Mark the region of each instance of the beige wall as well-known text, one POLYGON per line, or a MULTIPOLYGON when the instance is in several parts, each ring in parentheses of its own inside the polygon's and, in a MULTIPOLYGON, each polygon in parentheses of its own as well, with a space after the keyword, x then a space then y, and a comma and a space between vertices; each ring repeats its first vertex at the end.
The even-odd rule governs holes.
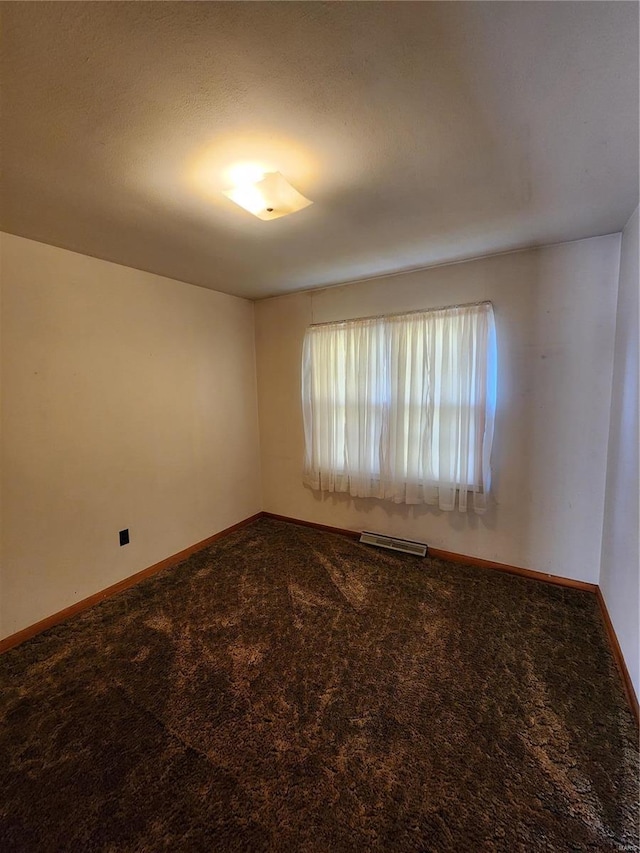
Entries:
POLYGON ((0 245, 2 293, 2 436, 3 534, 1 636, 14 632, 261 510, 255 378, 253 306, 250 302, 9 235, 2 235, 0 245), (129 527, 132 543, 119 548, 118 530, 129 527))
POLYGON ((353 530, 369 529, 419 539, 439 548, 596 583, 599 576, 620 237, 613 235, 353 284, 262 301, 256 305, 256 341, 264 510, 353 530), (301 484, 303 437, 300 404, 300 354, 305 327, 310 323, 481 300, 492 299, 496 314, 499 360, 499 394, 493 458, 495 503, 485 515, 445 513, 434 508, 398 506, 377 500, 316 493, 301 484))
POLYGON ((635 687, 636 695, 640 696, 640 637, 638 624, 640 603, 639 492, 639 390, 638 386, 640 286, 639 255, 639 213, 637 208, 623 232, 621 252, 609 442, 609 447, 600 582, 602 592, 635 687))
MULTIPOLYGON (((610 445, 608 511, 602 540, 620 236, 615 235, 268 300, 255 305, 261 454, 258 450, 253 305, 246 301, 8 235, 1 235, 2 447, 3 557, 0 575, 1 635, 8 635, 262 509, 358 531, 367 528, 424 540, 434 546, 597 583, 602 550, 603 586, 624 649, 634 645, 633 564, 623 579, 615 570, 613 521, 620 506, 611 467, 619 444, 610 445), (499 347, 499 393, 494 454, 494 504, 484 517, 313 493, 301 485, 303 442, 300 406, 300 351, 308 323, 490 298, 495 306, 499 347), (120 549, 116 532, 129 526, 132 544, 120 549)), ((621 337, 633 283, 633 237, 625 233, 616 361, 616 387, 620 390, 621 337)), ((614 392, 612 428, 620 405, 614 392)), ((627 471, 626 455, 617 470, 627 471)))

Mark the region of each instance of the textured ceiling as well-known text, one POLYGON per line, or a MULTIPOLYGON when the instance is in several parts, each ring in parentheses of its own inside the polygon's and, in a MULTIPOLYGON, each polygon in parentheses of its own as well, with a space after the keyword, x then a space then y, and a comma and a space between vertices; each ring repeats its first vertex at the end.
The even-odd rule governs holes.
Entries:
POLYGON ((624 2, 266 3, 12 3, 2 3, 2 187, 0 227, 9 232, 215 289, 254 298, 524 246, 620 231, 638 201, 638 4, 624 2), (281 171, 314 205, 289 217, 263 223, 221 195, 229 184, 226 169, 246 160, 281 171))

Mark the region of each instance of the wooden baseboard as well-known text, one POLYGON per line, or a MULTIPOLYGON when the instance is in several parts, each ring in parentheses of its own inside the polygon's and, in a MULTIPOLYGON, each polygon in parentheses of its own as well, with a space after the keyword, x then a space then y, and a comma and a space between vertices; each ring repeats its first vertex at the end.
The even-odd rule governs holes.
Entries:
POLYGON ((637 725, 640 725, 640 708, 637 696, 612 622, 600 587, 598 586, 596 591, 596 595, 600 609, 605 628, 616 664, 618 668, 629 704, 635 716, 637 725))
MULTIPOLYGON (((597 590, 597 585, 590 583, 509 565, 481 558, 469 556, 435 548, 428 546, 428 552, 429 556, 457 563, 496 570, 556 585, 593 592, 597 590)), ((269 518, 313 528, 358 539, 360 538, 360 531, 356 531, 334 527, 280 515, 269 512, 263 512, 263 517, 269 518)))
POLYGON ((216 541, 239 529, 248 525, 262 517, 263 513, 259 512, 183 550, 80 601, 76 602, 68 607, 26 628, 0 640, 0 653, 4 652, 83 611, 165 569, 179 564, 193 554, 207 547, 216 541))
POLYGON ((429 547, 428 554, 439 559, 483 568, 487 568, 530 579, 564 587, 587 591, 595 593, 598 585, 591 583, 527 569, 480 558, 460 554, 444 550, 429 547))
POLYGON ((318 523, 276 514, 271 512, 263 511, 262 515, 263 517, 285 522, 316 529, 323 531, 345 536, 352 538, 359 539, 361 534, 360 531, 356 531, 334 527, 318 523))

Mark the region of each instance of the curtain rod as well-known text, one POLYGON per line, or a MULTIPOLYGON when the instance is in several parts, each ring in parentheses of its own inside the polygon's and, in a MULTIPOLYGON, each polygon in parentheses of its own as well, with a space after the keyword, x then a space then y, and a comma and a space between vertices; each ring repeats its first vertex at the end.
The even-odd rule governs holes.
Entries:
POLYGON ((351 318, 346 320, 328 321, 310 324, 309 328, 331 325, 341 325, 354 322, 409 316, 419 314, 440 312, 449 310, 486 305, 490 306, 492 303, 488 300, 451 305, 432 308, 418 309, 410 311, 372 315, 361 317, 351 318))

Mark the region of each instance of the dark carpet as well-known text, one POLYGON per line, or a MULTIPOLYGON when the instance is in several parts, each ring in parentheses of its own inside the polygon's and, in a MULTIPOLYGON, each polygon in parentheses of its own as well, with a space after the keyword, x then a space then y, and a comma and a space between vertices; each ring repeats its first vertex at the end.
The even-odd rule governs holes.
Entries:
POLYGON ((0 851, 487 851, 638 851, 638 745, 635 727, 607 643, 594 595, 484 570, 378 551, 339 536, 263 519, 187 560, 0 657, 0 851))

